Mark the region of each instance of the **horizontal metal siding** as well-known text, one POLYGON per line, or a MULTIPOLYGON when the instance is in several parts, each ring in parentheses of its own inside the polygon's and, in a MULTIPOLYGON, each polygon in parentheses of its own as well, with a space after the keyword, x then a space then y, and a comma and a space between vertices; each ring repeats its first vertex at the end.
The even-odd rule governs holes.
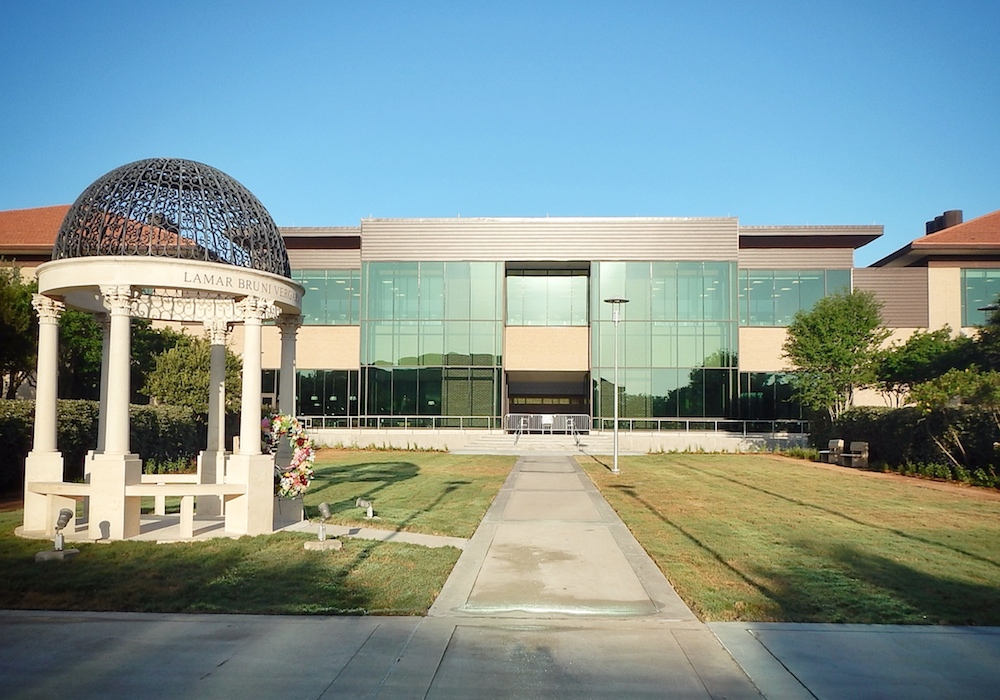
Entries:
POLYGON ((827 248, 805 249, 790 248, 788 249, 744 249, 739 251, 738 268, 746 269, 851 269, 853 265, 853 250, 841 248, 827 248))
POLYGON ((290 265, 293 270, 310 269, 361 269, 361 257, 360 250, 338 250, 308 249, 306 250, 288 250, 288 254, 290 265))
POLYGON ((448 261, 558 261, 581 260, 616 261, 639 260, 735 260, 738 252, 738 226, 736 218, 612 218, 537 218, 529 219, 372 219, 362 221, 362 261, 410 261, 423 260, 448 261))
POLYGON ((854 271, 854 289, 872 292, 877 299, 883 303, 882 314, 883 322, 886 326, 896 328, 927 328, 929 320, 928 274, 926 268, 862 268, 854 271))

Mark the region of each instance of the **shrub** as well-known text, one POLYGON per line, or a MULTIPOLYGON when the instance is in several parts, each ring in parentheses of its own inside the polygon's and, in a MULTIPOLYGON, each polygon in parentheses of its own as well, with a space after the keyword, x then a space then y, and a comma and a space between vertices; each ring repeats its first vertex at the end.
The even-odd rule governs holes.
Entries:
MULTIPOLYGON (((174 406, 148 406, 132 405, 130 409, 131 435, 131 449, 154 467, 160 469, 165 463, 171 470, 182 464, 187 471, 192 460, 205 443, 205 426, 198 422, 192 409, 174 406)), ((98 402, 83 400, 59 400, 58 405, 57 447, 62 452, 66 466, 64 479, 72 480, 82 478, 86 454, 98 445, 99 406, 98 402)), ((5 458, 0 462, 0 490, 11 491, 23 486, 24 463, 32 444, 34 419, 34 400, 0 400, 0 449, 5 458)))

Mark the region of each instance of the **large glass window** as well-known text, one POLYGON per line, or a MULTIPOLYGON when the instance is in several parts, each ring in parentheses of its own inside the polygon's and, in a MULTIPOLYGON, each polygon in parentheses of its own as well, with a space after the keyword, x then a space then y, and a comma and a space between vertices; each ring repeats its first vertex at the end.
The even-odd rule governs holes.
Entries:
POLYGON ((496 416, 499 411, 499 368, 420 368, 416 369, 371 367, 365 369, 367 390, 365 411, 367 415, 424 416, 496 416))
POLYGON ((588 270, 508 269, 506 277, 507 298, 506 313, 506 325, 529 326, 533 325, 556 326, 584 325, 588 324, 588 270))
POLYGON ((365 285, 362 331, 362 361, 365 386, 365 414, 372 416, 497 416, 499 409, 499 371, 502 343, 501 300, 502 264, 493 262, 420 262, 380 262, 362 263, 365 285))
POLYGON ((629 300, 622 308, 617 337, 621 385, 621 414, 627 417, 732 417, 736 392, 737 328, 735 317, 735 264, 727 262, 608 262, 593 264, 595 286, 591 298, 595 320, 592 325, 594 369, 594 408, 599 417, 613 416, 613 369, 615 353, 615 334, 611 305, 603 302, 604 298, 623 297, 629 300))
POLYGON ((741 418, 747 420, 769 420, 800 419, 802 415, 801 405, 794 401, 790 375, 786 373, 744 372, 739 375, 739 410, 741 418))
POLYGON ((305 289, 302 305, 302 314, 306 325, 358 325, 360 318, 360 270, 304 269, 292 271, 292 279, 302 284, 305 289))
POLYGON ((821 297, 840 291, 849 291, 851 282, 851 270, 744 270, 739 270, 739 296, 740 324, 744 326, 768 326, 783 327, 788 325, 799 310, 809 311, 821 297))
POLYGON ((355 370, 314 370, 296 371, 297 390, 296 395, 296 416, 312 418, 314 423, 320 418, 329 427, 337 427, 348 424, 345 419, 349 416, 357 416, 359 411, 359 372, 355 370))
POLYGON ((962 281, 962 327, 968 327, 985 324, 989 314, 994 312, 982 311, 978 309, 996 303, 1000 294, 1000 269, 962 269, 961 273, 962 281))

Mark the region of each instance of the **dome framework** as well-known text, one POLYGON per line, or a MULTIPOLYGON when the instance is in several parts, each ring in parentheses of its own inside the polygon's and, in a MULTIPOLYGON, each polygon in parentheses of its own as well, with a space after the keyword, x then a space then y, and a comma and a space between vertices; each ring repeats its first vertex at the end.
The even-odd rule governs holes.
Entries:
POLYGON ((55 243, 52 260, 93 256, 149 256, 222 263, 290 277, 290 264, 280 232, 269 213, 255 196, 239 182, 216 168, 194 161, 182 159, 152 158, 121 166, 101 177, 83 191, 67 213, 55 243))

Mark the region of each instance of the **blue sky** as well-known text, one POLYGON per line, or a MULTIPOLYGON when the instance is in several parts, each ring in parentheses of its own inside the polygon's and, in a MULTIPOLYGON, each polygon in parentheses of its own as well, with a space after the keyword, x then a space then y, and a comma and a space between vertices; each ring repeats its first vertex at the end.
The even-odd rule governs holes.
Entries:
POLYGON ((718 2, 567 1, 417 2, 280 2, 7 0, 0 10, 0 210, 69 203, 93 180, 120 165, 145 157, 183 157, 214 165, 250 187, 282 226, 355 225, 364 217, 504 216, 737 216, 743 224, 884 224, 885 236, 857 253, 856 263, 864 266, 923 234, 925 221, 947 209, 964 209, 966 220, 1000 208, 1000 4, 994 1, 718 2))

